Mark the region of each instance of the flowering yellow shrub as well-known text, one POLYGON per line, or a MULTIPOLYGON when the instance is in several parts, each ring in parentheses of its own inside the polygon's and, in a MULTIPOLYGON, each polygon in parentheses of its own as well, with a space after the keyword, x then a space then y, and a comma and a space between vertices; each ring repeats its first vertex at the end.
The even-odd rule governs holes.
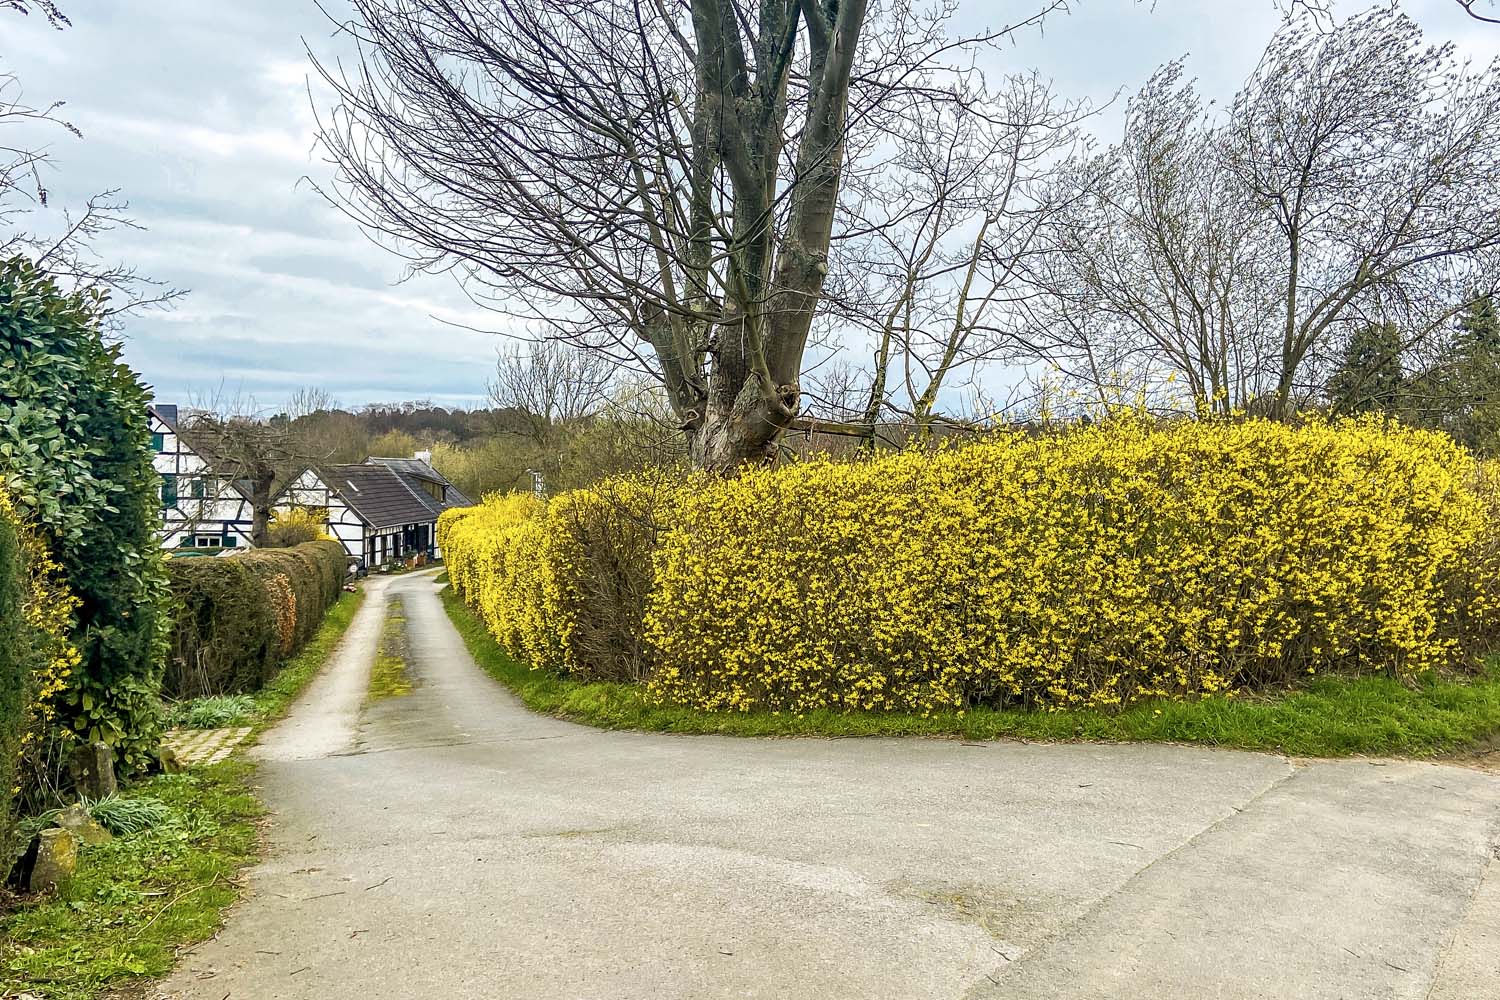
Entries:
POLYGON ((64 585, 61 569, 41 537, 21 520, 7 493, 0 488, 0 572, 6 576, 0 583, 0 707, 0 857, 11 858, 14 797, 33 787, 41 765, 40 754, 57 714, 58 700, 81 656, 70 638, 78 601, 64 585))
POLYGON ((1055 436, 1014 435, 932 456, 911 453, 858 465, 812 464, 755 472, 684 495, 659 551, 645 634, 657 657, 652 685, 664 698, 708 709, 898 708, 924 710, 974 703, 1114 706, 1148 696, 1181 697, 1273 684, 1325 670, 1384 671, 1405 675, 1465 662, 1465 643, 1490 627, 1493 611, 1467 560, 1490 536, 1473 460, 1447 437, 1366 421, 1291 427, 1270 422, 1157 424, 1124 418, 1055 436))
POLYGON ((289 548, 306 542, 331 539, 327 527, 327 508, 305 508, 295 507, 284 510, 275 510, 271 512, 268 530, 271 545, 280 548, 289 548))
POLYGON ((444 513, 438 532, 454 586, 511 654, 531 664, 584 676, 648 681, 661 698, 710 710, 847 708, 928 710, 972 705, 1115 706, 1148 697, 1183 698, 1280 684, 1325 670, 1403 675, 1467 666, 1496 632, 1500 587, 1500 471, 1483 470, 1449 438, 1368 419, 1292 427, 1267 421, 1158 423, 1126 417, 1053 435, 1012 434, 933 455, 911 452, 857 464, 810 463, 676 485, 657 478, 615 480, 541 504, 522 496, 491 497, 478 507, 444 513))
POLYGON ((651 585, 651 566, 659 512, 675 495, 671 484, 657 476, 607 480, 593 487, 561 494, 544 505, 523 494, 494 495, 475 507, 445 512, 438 522, 438 537, 455 591, 482 616, 491 634, 518 659, 574 676, 627 680, 643 680, 650 658, 641 641, 641 622, 651 585))

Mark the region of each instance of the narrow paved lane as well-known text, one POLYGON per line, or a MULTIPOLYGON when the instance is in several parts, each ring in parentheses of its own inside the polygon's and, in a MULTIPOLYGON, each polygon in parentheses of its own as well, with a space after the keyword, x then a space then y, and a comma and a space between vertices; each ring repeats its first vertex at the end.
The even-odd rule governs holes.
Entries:
POLYGON ((1500 877, 1489 873, 1500 836, 1500 776, 1427 763, 1293 762, 1271 756, 1155 746, 970 744, 921 740, 755 740, 602 732, 532 715, 475 667, 443 612, 430 575, 377 580, 333 664, 261 747, 263 791, 275 815, 270 855, 222 935, 190 952, 163 995, 208 1000, 459 998, 659 1000, 682 998, 1072 998, 1176 1000, 1274 998, 1500 998, 1500 877), (411 693, 360 706, 388 607, 403 612, 411 693))

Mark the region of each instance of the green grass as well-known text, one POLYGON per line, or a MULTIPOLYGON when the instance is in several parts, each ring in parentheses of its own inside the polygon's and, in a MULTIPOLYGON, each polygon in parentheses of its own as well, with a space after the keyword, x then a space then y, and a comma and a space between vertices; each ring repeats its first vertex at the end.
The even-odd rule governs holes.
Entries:
MULTIPOLYGON (((171 971, 179 947, 208 938, 221 927, 223 910, 238 899, 237 874, 259 856, 256 819, 264 811, 247 786, 254 768, 247 760, 232 758, 224 762, 142 780, 113 797, 88 804, 91 814, 118 835, 107 845, 80 848, 78 874, 56 897, 24 901, 7 915, 0 898, 0 998, 27 992, 53 1000, 93 1000, 171 971)), ((279 717, 314 677, 348 627, 363 598, 363 591, 343 595, 328 613, 312 641, 252 698, 240 721, 262 727, 279 717)))
POLYGON ((251 767, 246 761, 232 760, 182 774, 156 776, 122 793, 118 803, 156 799, 155 822, 98 847, 81 849, 78 875, 56 896, 0 917, 0 996, 29 992, 55 1000, 88 1000, 125 984, 171 971, 179 945, 208 938, 220 927, 222 910, 237 899, 236 874, 258 854, 255 820, 263 810, 245 786, 251 767))
POLYGON ((383 626, 381 639, 371 671, 368 688, 368 697, 371 702, 391 697, 402 696, 411 693, 412 685, 406 673, 406 619, 399 610, 388 610, 383 626))
POLYGON ((1472 750, 1500 735, 1500 664, 1493 660, 1484 674, 1469 681, 1429 679, 1411 688, 1388 678, 1323 678, 1279 695, 1138 704, 1120 712, 1085 710, 1038 711, 978 709, 930 714, 820 711, 796 715, 765 712, 713 713, 654 702, 641 687, 626 684, 572 681, 516 662, 494 642, 483 624, 448 588, 441 594, 446 609, 476 661, 492 676, 512 689, 531 710, 603 728, 747 736, 927 736, 982 740, 1009 738, 1041 741, 1168 742, 1279 752, 1294 756, 1327 757, 1361 754, 1427 757, 1472 750))

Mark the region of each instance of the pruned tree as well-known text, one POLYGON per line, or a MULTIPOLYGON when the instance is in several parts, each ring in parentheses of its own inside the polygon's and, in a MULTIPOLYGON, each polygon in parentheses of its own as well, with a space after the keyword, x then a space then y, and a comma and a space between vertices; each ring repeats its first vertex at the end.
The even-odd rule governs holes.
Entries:
POLYGON ((1072 377, 1101 391, 1135 380, 1166 403, 1213 399, 1221 408, 1253 407, 1283 419, 1303 403, 1321 400, 1353 331, 1373 324, 1394 323, 1405 338, 1400 350, 1420 352, 1444 331, 1471 291, 1492 292, 1500 276, 1500 66, 1473 67, 1456 61, 1451 46, 1425 46, 1416 24, 1389 5, 1320 31, 1307 15, 1286 20, 1222 120, 1210 120, 1177 65, 1166 67, 1131 104, 1124 141, 1099 157, 1075 163, 1068 179, 1076 208, 1060 225, 1056 242, 1068 252, 1048 256, 1034 274, 1041 291, 1021 354, 1055 364, 1072 377))
POLYGON ((197 517, 208 519, 218 505, 242 495, 249 501, 252 515, 252 544, 261 547, 270 545, 271 514, 280 495, 316 460, 294 428, 285 421, 266 420, 254 414, 253 407, 199 406, 184 412, 178 428, 185 440, 208 463, 193 494, 179 498, 178 505, 190 523, 197 517))
POLYGON ((945 34, 951 0, 929 11, 908 0, 656 0, 650 4, 616 0, 355 0, 353 17, 342 25, 360 47, 354 65, 317 64, 339 101, 320 118, 320 139, 336 171, 324 192, 373 236, 405 253, 413 268, 458 271, 474 299, 533 322, 541 335, 577 342, 623 362, 638 362, 662 380, 697 464, 719 470, 773 457, 776 440, 800 410, 802 362, 828 279, 843 175, 849 155, 874 146, 900 95, 924 94, 929 107, 952 98, 942 80, 967 70, 951 58, 967 42, 993 41, 1011 28, 959 41, 945 34))

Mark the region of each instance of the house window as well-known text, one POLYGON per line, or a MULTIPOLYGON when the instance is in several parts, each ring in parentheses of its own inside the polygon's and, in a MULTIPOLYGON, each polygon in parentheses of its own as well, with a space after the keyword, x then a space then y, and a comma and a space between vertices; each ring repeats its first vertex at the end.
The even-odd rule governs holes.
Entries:
POLYGON ((163 507, 175 506, 178 501, 177 476, 173 474, 162 474, 161 498, 163 507))
POLYGON ((205 482, 203 478, 199 477, 195 477, 190 482, 190 495, 196 499, 202 499, 205 495, 205 482))
POLYGON ((165 433, 157 432, 151 434, 151 446, 154 451, 159 452, 163 451, 165 447, 165 433))
POLYGON ((221 536, 204 534, 195 535, 195 545, 199 548, 214 548, 221 547, 222 543, 221 536))

